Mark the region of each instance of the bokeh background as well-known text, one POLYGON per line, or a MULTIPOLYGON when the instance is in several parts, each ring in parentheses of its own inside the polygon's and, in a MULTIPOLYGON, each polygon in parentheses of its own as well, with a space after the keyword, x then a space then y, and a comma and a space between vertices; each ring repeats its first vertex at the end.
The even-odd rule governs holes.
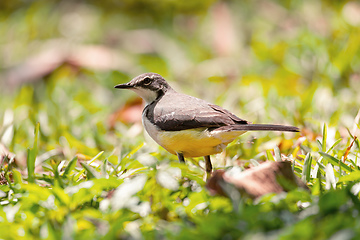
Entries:
MULTIPOLYGON (((293 159, 297 158, 297 151, 311 152, 317 149, 317 140, 322 138, 324 123, 327 127, 326 138, 330 144, 341 138, 341 145, 349 144, 351 137, 359 134, 360 104, 360 3, 356 1, 337 1, 325 0, 309 1, 287 0, 224 1, 206 0, 181 1, 165 0, 79 1, 53 0, 25 1, 0 1, 0 157, 11 156, 20 174, 27 174, 28 149, 34 145, 34 128, 40 123, 36 163, 36 174, 54 176, 54 166, 60 170, 75 156, 86 162, 104 150, 103 156, 93 160, 107 161, 116 166, 124 154, 134 154, 140 165, 162 164, 176 158, 155 145, 142 132, 141 120, 142 102, 134 93, 113 89, 116 84, 123 83, 144 72, 155 72, 161 74, 177 90, 212 102, 232 111, 240 117, 256 123, 273 123, 294 125, 301 128, 301 135, 270 133, 253 133, 245 135, 230 145, 225 153, 214 158, 216 168, 242 164, 250 159, 266 160, 266 151, 278 147, 284 155, 292 154, 293 159), (142 147, 144 141, 149 143, 142 147)), ((160 204, 157 216, 167 222, 181 214, 160 204)), ((61 231, 63 223, 60 219, 53 229, 61 231)), ((82 182, 77 178, 69 186, 82 182)), ((194 181, 202 179, 199 171, 194 181)), ((357 153, 351 153, 348 157, 357 158, 357 153)), ((83 169, 77 171, 78 177, 84 173, 83 169)), ((99 230, 98 237, 106 234, 99 230)), ((131 236, 136 237, 136 233, 129 231, 131 236)))
POLYGON ((360 64, 360 6, 358 2, 346 1, 195 1, 191 3, 164 0, 155 2, 149 1, 80 1, 1 1, 0 39, 1 109, 0 115, 3 120, 1 131, 2 142, 14 152, 23 152, 36 123, 40 121, 42 137, 48 149, 57 147, 64 136, 87 146, 79 152, 91 155, 90 145, 96 151, 113 147, 114 142, 102 141, 119 120, 126 123, 138 122, 137 113, 125 119, 110 115, 127 102, 135 99, 134 93, 115 91, 112 86, 127 81, 144 72, 155 72, 161 74, 178 90, 218 104, 253 122, 262 122, 295 124, 318 133, 325 121, 330 126, 354 128, 354 119, 358 111, 360 82, 359 68, 360 64))

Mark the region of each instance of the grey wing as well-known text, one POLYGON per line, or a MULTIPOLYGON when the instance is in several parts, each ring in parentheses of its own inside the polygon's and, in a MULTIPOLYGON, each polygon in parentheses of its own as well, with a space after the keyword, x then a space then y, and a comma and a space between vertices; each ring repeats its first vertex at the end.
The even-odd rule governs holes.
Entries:
POLYGON ((237 124, 249 124, 251 123, 246 120, 242 119, 238 117, 234 114, 227 110, 219 106, 213 104, 209 104, 210 107, 217 111, 221 112, 226 115, 230 118, 237 124))
POLYGON ((155 106, 149 106, 148 112, 147 114, 157 126, 166 131, 176 131, 189 129, 206 127, 207 128, 215 128, 223 126, 238 124, 247 124, 247 121, 239 118, 228 111, 216 105, 210 104, 203 100, 186 95, 177 93, 178 95, 171 98, 167 97, 162 98, 155 106))

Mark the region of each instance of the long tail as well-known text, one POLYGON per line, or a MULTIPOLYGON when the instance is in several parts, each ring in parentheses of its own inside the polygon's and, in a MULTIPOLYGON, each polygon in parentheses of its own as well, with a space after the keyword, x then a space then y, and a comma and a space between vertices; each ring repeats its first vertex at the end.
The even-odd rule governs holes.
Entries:
POLYGON ((281 125, 269 124, 238 124, 236 125, 230 125, 221 127, 216 129, 216 130, 225 131, 278 131, 295 132, 299 132, 299 128, 292 126, 281 125))

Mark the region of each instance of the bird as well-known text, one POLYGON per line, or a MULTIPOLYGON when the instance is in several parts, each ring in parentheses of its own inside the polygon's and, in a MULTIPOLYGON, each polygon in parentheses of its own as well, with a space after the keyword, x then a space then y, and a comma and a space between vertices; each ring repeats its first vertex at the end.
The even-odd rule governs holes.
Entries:
POLYGON ((210 175, 212 171, 212 166, 210 155, 216 154, 222 152, 228 144, 235 140, 238 136, 248 131, 274 131, 299 132, 299 128, 292 126, 269 124, 254 124, 237 116, 229 111, 219 106, 198 98, 175 91, 162 76, 156 73, 144 73, 134 78, 130 82, 116 85, 115 88, 120 89, 127 89, 131 90, 140 96, 145 102, 145 106, 142 113, 142 122, 145 129, 152 139, 170 153, 176 155, 181 163, 185 163, 185 158, 204 157, 206 174, 210 175))

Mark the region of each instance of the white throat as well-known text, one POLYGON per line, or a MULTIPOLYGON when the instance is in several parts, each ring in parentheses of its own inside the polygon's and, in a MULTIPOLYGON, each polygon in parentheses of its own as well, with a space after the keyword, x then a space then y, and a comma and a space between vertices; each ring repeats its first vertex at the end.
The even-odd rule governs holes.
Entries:
POLYGON ((132 88, 134 89, 130 89, 133 91, 141 97, 146 103, 147 106, 149 104, 156 100, 157 96, 157 93, 148 89, 140 88, 132 88))

